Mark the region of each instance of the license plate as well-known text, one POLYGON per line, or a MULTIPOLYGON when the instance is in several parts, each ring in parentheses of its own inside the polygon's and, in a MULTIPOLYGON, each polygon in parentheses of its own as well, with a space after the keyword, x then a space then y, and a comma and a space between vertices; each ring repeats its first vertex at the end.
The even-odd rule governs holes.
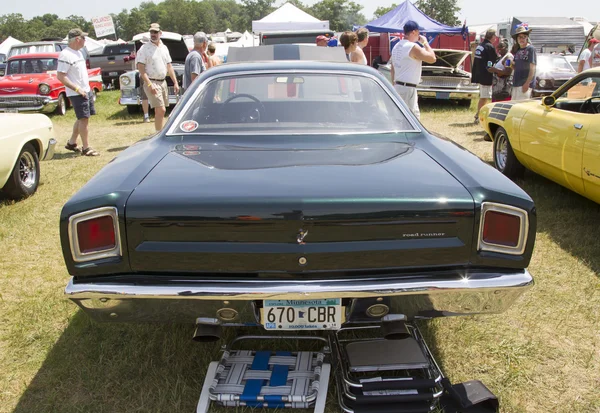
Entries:
POLYGON ((16 108, 6 108, 5 111, 7 113, 18 113, 18 109, 16 108))
POLYGON ((450 99, 450 92, 436 92, 436 99, 443 99, 445 100, 450 99))
POLYGON ((109 72, 109 76, 118 76, 118 72, 109 72))
POLYGON ((334 299, 298 300, 263 300, 262 319, 266 330, 336 330, 341 328, 343 311, 342 313, 341 299, 338 298, 334 299))

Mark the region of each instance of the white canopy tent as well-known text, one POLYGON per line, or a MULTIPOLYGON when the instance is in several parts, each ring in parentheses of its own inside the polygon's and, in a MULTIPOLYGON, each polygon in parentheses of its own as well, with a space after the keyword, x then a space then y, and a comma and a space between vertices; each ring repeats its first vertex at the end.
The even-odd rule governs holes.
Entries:
MULTIPOLYGON (((87 36, 85 38, 85 47, 89 53, 93 53, 92 54, 96 52, 101 51, 105 44, 101 41, 93 39, 87 36)), ((68 36, 63 39, 64 41, 68 41, 68 36)))
POLYGON ((13 45, 16 45, 22 43, 22 42, 16 39, 11 36, 8 37, 8 38, 4 40, 5 41, 0 44, 0 54, 3 54, 8 55, 8 53, 10 49, 13 45))
POLYGON ((286 3, 270 14, 260 20, 252 21, 252 29, 254 33, 273 31, 308 30, 329 30, 329 21, 322 21, 301 10, 290 3, 286 3))
POLYGON ((255 36, 247 31, 246 30, 243 34, 237 41, 229 43, 229 47, 248 47, 257 46, 259 45, 259 41, 258 37, 255 36))

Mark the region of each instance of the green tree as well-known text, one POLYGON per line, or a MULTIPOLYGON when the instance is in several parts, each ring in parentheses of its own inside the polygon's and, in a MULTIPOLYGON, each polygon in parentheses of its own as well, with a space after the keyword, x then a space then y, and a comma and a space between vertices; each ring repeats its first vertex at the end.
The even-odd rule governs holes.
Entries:
POLYGON ((461 9, 457 4, 459 0, 418 0, 416 4, 415 4, 419 9, 430 17, 441 23, 451 26, 457 26, 461 23, 457 16, 461 9))
POLYGON ((311 8, 311 14, 321 20, 328 20, 329 22, 330 30, 339 31, 351 30, 353 25, 362 25, 366 23, 366 18, 361 12, 362 6, 353 1, 335 0, 322 0, 314 4, 311 8))
POLYGON ((374 12, 374 19, 378 18, 386 14, 394 9, 398 6, 395 2, 391 6, 387 7, 382 6, 377 8, 374 12))
POLYGON ((15 13, 0 16, 0 39, 4 39, 11 36, 21 41, 25 42, 31 40, 27 37, 26 28, 27 24, 21 13, 15 13))
POLYGON ((82 16, 70 15, 65 19, 71 22, 73 27, 77 27, 81 28, 84 32, 93 33, 94 33, 93 29, 93 25, 91 21, 87 20, 83 17, 82 16))
POLYGON ((259 20, 266 16, 275 10, 273 6, 275 0, 242 0, 242 24, 244 29, 250 31, 252 30, 252 20, 259 20))

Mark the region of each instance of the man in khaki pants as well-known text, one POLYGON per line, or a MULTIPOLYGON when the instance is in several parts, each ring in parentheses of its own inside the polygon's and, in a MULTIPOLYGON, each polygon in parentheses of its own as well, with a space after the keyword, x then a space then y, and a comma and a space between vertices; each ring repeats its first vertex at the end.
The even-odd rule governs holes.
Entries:
POLYGON ((168 48, 161 42, 160 37, 162 32, 158 23, 152 23, 149 30, 150 34, 150 42, 144 44, 139 50, 136 56, 136 66, 139 71, 142 84, 150 105, 155 111, 155 127, 156 131, 160 131, 163 126, 163 122, 166 108, 169 104, 167 83, 165 79, 168 73, 173 82, 175 94, 179 93, 179 87, 175 72, 171 63, 172 62, 168 48))

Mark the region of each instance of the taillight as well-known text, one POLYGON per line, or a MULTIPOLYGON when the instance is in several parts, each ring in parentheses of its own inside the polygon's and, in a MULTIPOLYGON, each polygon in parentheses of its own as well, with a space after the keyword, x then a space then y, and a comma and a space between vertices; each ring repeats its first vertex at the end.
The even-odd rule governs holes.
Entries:
POLYGON ((80 252, 85 254, 88 253, 112 249, 116 246, 115 236, 114 219, 110 216, 104 216, 79 222, 77 225, 77 238, 80 252))
POLYGON ((117 209, 113 207, 104 207, 74 215, 69 220, 69 236, 73 259, 77 262, 82 262, 100 259, 110 257, 121 256, 121 250, 117 209))
POLYGON ((485 251, 490 251, 515 255, 519 255, 523 253, 525 248, 528 230, 528 217, 527 212, 519 208, 501 204, 485 202, 482 205, 481 222, 479 236, 479 249, 485 251))

